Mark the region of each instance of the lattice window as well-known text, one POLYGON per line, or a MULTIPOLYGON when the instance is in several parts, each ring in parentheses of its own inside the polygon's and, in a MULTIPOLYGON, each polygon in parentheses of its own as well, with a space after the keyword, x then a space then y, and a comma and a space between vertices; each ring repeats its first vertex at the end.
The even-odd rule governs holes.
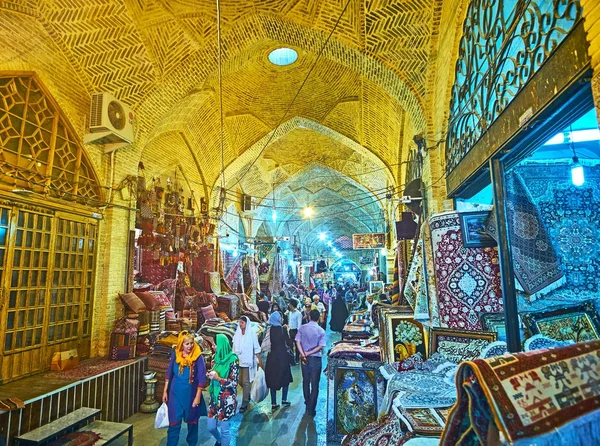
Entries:
POLYGON ((15 76, 8 73, 0 75, 0 181, 26 187, 70 200, 74 199, 87 204, 100 204, 104 198, 93 167, 86 155, 76 133, 51 96, 44 88, 35 75, 15 76))
POLYGON ((461 40, 456 68, 456 80, 452 90, 449 127, 446 150, 447 170, 453 170, 491 125, 565 38, 581 17, 581 7, 578 0, 500 0, 496 1, 472 0, 463 27, 464 34, 461 40))
POLYGON ((97 229, 94 224, 27 210, 0 208, 0 274, 9 274, 4 283, 8 286, 8 300, 4 338, 4 353, 10 353, 89 336, 92 300, 93 296, 97 229), (14 233, 14 239, 6 239, 11 227, 14 233))
POLYGON ((46 295, 48 284, 48 271, 50 254, 52 225, 52 216, 21 210, 17 210, 16 231, 12 259, 4 351, 9 351, 29 348, 41 345, 46 307, 46 295))

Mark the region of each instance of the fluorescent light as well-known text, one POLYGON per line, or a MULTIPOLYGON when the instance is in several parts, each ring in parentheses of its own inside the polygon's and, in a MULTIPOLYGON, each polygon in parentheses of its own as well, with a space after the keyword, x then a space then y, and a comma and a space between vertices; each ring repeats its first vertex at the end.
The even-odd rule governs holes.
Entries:
POLYGON ((600 140, 600 129, 588 129, 586 130, 579 130, 571 132, 571 141, 577 143, 575 142, 580 142, 595 141, 600 140))
POLYGON ((565 137, 563 133, 560 133, 554 136, 543 145, 552 145, 563 144, 565 141, 565 137))

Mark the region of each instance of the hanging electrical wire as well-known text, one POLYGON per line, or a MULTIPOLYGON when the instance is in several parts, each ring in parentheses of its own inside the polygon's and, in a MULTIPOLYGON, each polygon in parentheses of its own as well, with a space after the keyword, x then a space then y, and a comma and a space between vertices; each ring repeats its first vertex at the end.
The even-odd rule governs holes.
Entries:
POLYGON ((218 67, 219 89, 219 103, 220 125, 220 139, 221 161, 221 194, 219 200, 219 206, 217 211, 218 215, 223 209, 225 200, 225 166, 224 143, 224 123, 223 100, 223 87, 222 64, 222 51, 221 28, 221 15, 220 0, 216 0, 217 10, 217 27, 218 49, 218 67))

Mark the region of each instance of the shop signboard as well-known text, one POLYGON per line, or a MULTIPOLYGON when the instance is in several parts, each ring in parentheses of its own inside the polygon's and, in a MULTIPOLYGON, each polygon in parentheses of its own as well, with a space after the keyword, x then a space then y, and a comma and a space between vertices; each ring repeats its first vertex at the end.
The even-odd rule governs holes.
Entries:
POLYGON ((364 233, 362 234, 353 234, 353 249, 380 249, 385 247, 385 233, 364 233))

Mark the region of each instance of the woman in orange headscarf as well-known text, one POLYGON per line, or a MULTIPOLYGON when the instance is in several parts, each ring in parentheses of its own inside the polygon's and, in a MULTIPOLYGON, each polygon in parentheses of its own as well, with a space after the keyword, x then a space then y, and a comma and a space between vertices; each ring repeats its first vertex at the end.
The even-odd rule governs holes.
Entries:
POLYGON ((162 400, 168 404, 169 424, 167 439, 167 446, 174 446, 178 444, 182 420, 186 421, 188 427, 187 442, 189 446, 196 446, 198 442, 198 420, 200 416, 208 414, 202 395, 202 390, 206 385, 206 369, 204 360, 201 354, 201 350, 195 341, 194 335, 186 331, 182 331, 179 335, 177 344, 171 356, 169 367, 166 372, 165 387, 162 400))

